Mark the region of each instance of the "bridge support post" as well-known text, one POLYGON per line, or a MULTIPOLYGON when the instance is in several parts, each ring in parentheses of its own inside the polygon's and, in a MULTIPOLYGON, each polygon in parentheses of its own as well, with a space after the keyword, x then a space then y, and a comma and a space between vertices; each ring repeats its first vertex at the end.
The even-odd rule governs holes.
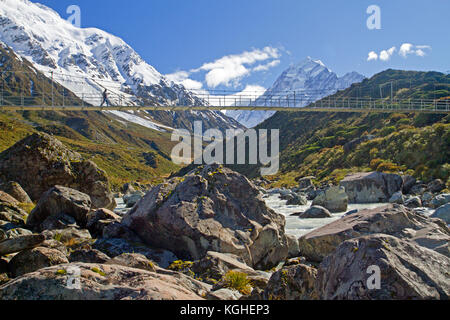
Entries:
POLYGON ((51 75, 51 85, 52 101, 52 106, 54 106, 54 74, 52 70, 51 75))

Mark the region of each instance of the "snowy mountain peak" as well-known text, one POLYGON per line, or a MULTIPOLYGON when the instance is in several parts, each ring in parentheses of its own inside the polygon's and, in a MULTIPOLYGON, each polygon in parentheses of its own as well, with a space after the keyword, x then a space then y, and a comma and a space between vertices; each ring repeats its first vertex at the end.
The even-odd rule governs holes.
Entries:
MULTIPOLYGON (((56 82, 69 89, 79 97, 94 105, 100 105, 102 93, 105 88, 109 91, 109 99, 114 103, 119 103, 139 105, 145 104, 168 105, 201 105, 205 102, 181 85, 174 84, 169 81, 151 65, 144 61, 140 55, 122 39, 102 30, 94 28, 78 28, 64 19, 55 11, 41 4, 31 2, 27 0, 1 0, 0 5, 0 40, 10 47, 20 56, 27 59, 40 71, 48 76, 52 73, 56 82)), ((209 121, 213 119, 214 125, 223 128, 234 128, 241 125, 217 112, 205 112, 199 114, 197 118, 192 118, 192 113, 184 117, 191 119, 185 121, 175 120, 189 128, 191 120, 200 120, 209 121)), ((154 114, 164 121, 166 125, 176 127, 171 115, 154 114)))
MULTIPOLYGON (((281 75, 270 89, 255 102, 254 105, 264 105, 274 96, 280 95, 284 98, 288 97, 292 100, 295 91, 296 102, 296 107, 304 107, 322 98, 349 87, 354 83, 361 82, 365 77, 355 72, 351 72, 340 78, 334 73, 320 60, 315 60, 310 57, 308 57, 297 64, 292 65, 285 71, 281 75)), ((247 127, 254 127, 270 117, 276 112, 266 111, 235 111, 226 113, 247 127)))

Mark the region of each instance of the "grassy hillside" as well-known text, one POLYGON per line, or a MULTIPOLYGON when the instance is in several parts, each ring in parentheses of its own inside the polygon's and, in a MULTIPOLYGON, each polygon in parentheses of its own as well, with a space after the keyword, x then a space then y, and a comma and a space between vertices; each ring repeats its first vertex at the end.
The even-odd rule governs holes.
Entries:
MULTIPOLYGON (((272 179, 275 185, 295 185, 295 178, 312 175, 320 181, 330 181, 337 182, 350 172, 377 170, 385 172, 406 172, 426 181, 436 177, 448 181, 450 173, 450 115, 407 114, 315 113, 308 112, 286 113, 279 112, 257 128, 280 129, 281 139, 281 173, 272 179), (351 149, 343 147, 348 143, 370 134, 372 140, 356 144, 351 149)), ((338 93, 336 97, 365 97, 380 98, 380 85, 384 95, 391 97, 391 81, 395 98, 442 99, 450 96, 450 75, 434 72, 415 72, 388 70, 338 93)), ((249 176, 257 176, 257 168, 243 169, 249 176)))
MULTIPOLYGON (((97 163, 101 168, 105 170, 111 179, 113 186, 117 188, 126 182, 137 181, 148 183, 158 182, 163 177, 179 169, 169 158, 173 144, 170 140, 170 133, 157 131, 124 121, 108 113, 96 112, 44 112, 40 111, 6 112, 0 112, 0 152, 10 147, 19 140, 36 131, 46 132, 55 136, 69 147, 97 163)), ((17 57, 13 51, 0 45, 0 70, 3 74, 1 93, 1 99, 12 100, 16 104, 22 104, 18 91, 31 98, 25 99, 25 104, 37 104, 48 103, 52 100, 50 95, 41 96, 39 92, 51 92, 52 83, 49 79, 34 69, 30 63, 17 57), (11 69, 16 72, 10 74, 11 69)), ((72 92, 54 83, 54 104, 61 104, 63 99, 70 99, 75 106, 83 104, 72 92)))

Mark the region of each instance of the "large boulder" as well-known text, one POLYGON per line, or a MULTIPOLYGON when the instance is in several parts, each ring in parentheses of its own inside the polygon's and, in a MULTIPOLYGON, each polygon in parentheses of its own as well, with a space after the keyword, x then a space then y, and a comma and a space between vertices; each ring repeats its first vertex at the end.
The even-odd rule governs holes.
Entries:
POLYGON ((317 270, 312 267, 301 264, 297 265, 285 267, 273 274, 263 294, 263 299, 268 300, 280 300, 284 301, 289 300, 317 300, 317 294, 315 290, 315 284, 317 276, 317 270))
POLYGON ((108 300, 200 300, 211 288, 207 285, 181 274, 170 272, 162 274, 116 265, 75 263, 50 267, 33 272, 13 280, 0 287, 0 300, 73 300, 87 301, 108 300))
POLYGON ((315 188, 314 187, 313 179, 314 181, 316 178, 312 176, 308 176, 310 177, 305 177, 297 179, 296 180, 298 183, 298 188, 302 190, 311 188, 315 188))
POLYGON ((145 256, 141 254, 131 253, 124 253, 108 261, 107 264, 111 264, 120 265, 137 269, 140 269, 149 271, 156 272, 156 268, 153 262, 149 260, 145 256))
POLYGON ((6 255, 37 247, 45 241, 45 236, 38 234, 40 235, 33 235, 23 236, 11 239, 5 240, 0 243, 0 257, 6 255))
POLYGON ((60 186, 55 186, 49 190, 42 196, 37 205, 30 214, 26 223, 31 227, 37 227, 47 219, 47 218, 57 216, 64 214, 70 216, 75 219, 80 226, 86 226, 88 215, 91 209, 91 199, 88 195, 73 189, 60 186))
POLYGON ((0 154, 0 176, 5 181, 17 181, 23 188, 33 201, 38 201, 42 195, 55 185, 61 185, 75 189, 90 195, 94 208, 103 208, 114 209, 116 205, 109 186, 109 182, 105 172, 99 169, 96 164, 90 161, 85 161, 79 154, 68 149, 58 140, 48 134, 40 133, 36 133, 20 141, 10 148, 0 154))
POLYGON ((215 252, 208 252, 205 257, 200 260, 194 262, 190 268, 195 275, 200 278, 207 282, 211 280, 219 281, 230 271, 234 271, 244 273, 248 275, 256 275, 256 271, 248 266, 236 256, 231 254, 226 254, 215 252))
POLYGON ((348 202, 349 200, 344 187, 330 187, 323 191, 318 194, 314 200, 313 203, 314 206, 321 206, 329 210, 330 212, 335 213, 346 212, 348 207, 348 202))
POLYGON ((59 250, 42 247, 38 247, 33 249, 25 250, 15 255, 9 263, 9 268, 10 272, 14 277, 18 277, 31 272, 44 268, 61 264, 65 264, 69 262, 66 256, 61 252, 59 250))
POLYGON ((104 253, 113 258, 121 255, 125 253, 131 253, 142 254, 148 259, 154 262, 159 266, 163 268, 169 267, 172 263, 179 259, 173 253, 167 250, 161 249, 157 249, 151 248, 143 244, 134 242, 130 242, 124 239, 114 238, 116 239, 97 239, 92 247, 104 253))
POLYGON ((172 251, 182 258, 189 260, 198 260, 205 256, 208 251, 234 254, 242 258, 250 266, 263 269, 269 269, 285 259, 288 254, 287 240, 284 232, 285 218, 267 207, 258 188, 249 181, 246 177, 227 168, 223 168, 218 165, 212 165, 199 168, 189 174, 180 182, 173 180, 168 183, 160 185, 152 189, 123 219, 123 223, 138 234, 147 244, 172 251))
POLYGON ((0 189, 10 195, 15 199, 21 203, 32 203, 31 199, 30 198, 23 188, 16 182, 9 182, 0 185, 0 189))
POLYGON ((395 193, 402 190, 403 184, 403 180, 401 176, 394 174, 389 174, 378 172, 372 172, 370 173, 358 173, 347 176, 344 180, 341 181, 340 185, 344 187, 349 198, 349 203, 381 203, 388 202, 395 193))
POLYGON ((432 218, 437 218, 441 219, 445 221, 445 223, 450 224, 450 203, 448 203, 440 207, 436 210, 432 216, 432 218))
POLYGON ((448 203, 450 203, 450 194, 448 193, 444 194, 441 194, 437 196, 431 201, 430 206, 431 207, 436 209, 448 203))
POLYGON ((450 230, 446 225, 439 220, 426 217, 400 205, 389 205, 383 207, 370 210, 363 210, 338 220, 321 228, 315 230, 300 238, 299 243, 301 254, 311 261, 320 262, 327 256, 335 251, 338 246, 343 242, 350 239, 366 235, 378 233, 382 233, 411 240, 422 246, 435 250, 443 254, 449 255, 450 230))
POLYGON ((0 198, 0 221, 2 221, 13 224, 17 226, 24 226, 26 222, 27 218, 27 213, 23 210, 13 203, 9 202, 3 202, 0 198))
POLYGON ((439 299, 448 300, 450 296, 450 283, 449 279, 450 259, 445 256, 406 240, 402 240, 388 235, 375 234, 350 240, 341 244, 334 253, 326 258, 320 266, 317 284, 317 290, 320 294, 320 299, 325 300, 386 300, 439 299), (380 272, 379 288, 375 280, 377 268, 380 272))
POLYGON ((303 213, 299 214, 299 218, 302 219, 314 219, 331 218, 332 214, 325 208, 320 206, 313 206, 303 213))

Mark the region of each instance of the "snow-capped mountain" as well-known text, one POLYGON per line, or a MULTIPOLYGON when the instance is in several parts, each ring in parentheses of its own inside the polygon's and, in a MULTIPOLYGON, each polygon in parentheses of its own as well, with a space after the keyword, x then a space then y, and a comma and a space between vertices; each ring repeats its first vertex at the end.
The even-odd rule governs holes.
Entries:
MULTIPOLYGON (((338 77, 335 73, 330 70, 319 60, 314 60, 309 57, 295 65, 291 65, 276 81, 273 86, 254 102, 251 105, 260 106, 270 105, 271 102, 279 99, 281 106, 288 106, 288 99, 290 108, 294 106, 294 100, 296 107, 304 107, 315 101, 349 87, 354 83, 361 82, 365 77, 355 72, 348 73, 342 77, 338 77)), ((226 113, 247 127, 254 127, 270 117, 276 112, 270 111, 234 111, 226 113)))
MULTIPOLYGON (((10 47, 17 53, 31 62, 39 70, 70 90, 90 104, 99 105, 102 100, 102 91, 106 88, 109 92, 109 99, 114 103, 139 105, 143 104, 172 105, 177 104, 188 105, 203 105, 203 101, 182 86, 169 81, 153 67, 143 60, 137 52, 121 39, 104 31, 94 28, 78 28, 62 18, 53 10, 41 4, 23 0, 2 0, 0 4, 0 40, 10 47)), ((176 117, 190 118, 177 123, 186 123, 185 127, 189 127, 189 122, 193 120, 202 120, 208 128, 207 121, 211 120, 222 128, 233 128, 241 126, 236 122, 217 112, 203 112, 199 113, 183 112, 175 114, 167 112, 149 112, 155 119, 167 125, 176 127, 176 117)))

